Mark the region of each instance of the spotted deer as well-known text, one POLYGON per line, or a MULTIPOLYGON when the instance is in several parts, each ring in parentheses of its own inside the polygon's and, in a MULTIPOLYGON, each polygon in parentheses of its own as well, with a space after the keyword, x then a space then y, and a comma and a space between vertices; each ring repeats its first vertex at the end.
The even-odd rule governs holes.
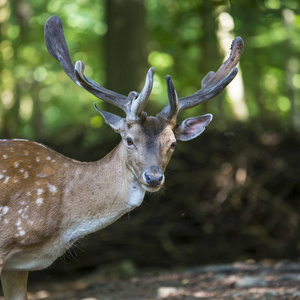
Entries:
POLYGON ((45 40, 47 48, 52 57, 59 61, 66 74, 78 85, 97 97, 122 109, 126 113, 126 118, 96 108, 110 127, 121 135, 121 142, 107 155, 98 161, 90 163, 73 160, 41 144, 25 140, 0 140, 0 273, 5 299, 27 299, 27 279, 29 271, 42 269, 49 266, 77 240, 110 224, 142 203, 145 193, 158 191, 163 185, 165 180, 164 172, 178 141, 188 141, 200 135, 213 118, 211 114, 189 118, 176 125, 177 115, 183 110, 193 107, 216 96, 233 80, 238 70, 236 66, 243 51, 243 40, 238 36, 233 42, 230 56, 217 72, 209 72, 202 81, 202 88, 193 95, 178 99, 171 77, 166 77, 167 91, 169 102, 162 111, 155 116, 147 116, 144 109, 151 92, 153 83, 154 68, 149 69, 144 86, 141 93, 131 92, 125 96, 106 89, 84 75, 84 63, 80 61, 72 62, 63 32, 62 23, 59 17, 53 16, 47 20, 45 27, 45 40))

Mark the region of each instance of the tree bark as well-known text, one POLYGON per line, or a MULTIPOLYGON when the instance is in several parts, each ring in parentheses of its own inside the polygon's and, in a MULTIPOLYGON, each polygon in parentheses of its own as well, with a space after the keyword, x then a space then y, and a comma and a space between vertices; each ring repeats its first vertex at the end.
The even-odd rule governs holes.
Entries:
POLYGON ((147 56, 146 45, 146 30, 145 17, 146 13, 144 4, 144 0, 106 0, 106 16, 108 29, 106 37, 106 70, 107 78, 106 87, 111 90, 126 95, 132 90, 136 90, 139 92, 144 81, 147 65, 146 60, 147 56))

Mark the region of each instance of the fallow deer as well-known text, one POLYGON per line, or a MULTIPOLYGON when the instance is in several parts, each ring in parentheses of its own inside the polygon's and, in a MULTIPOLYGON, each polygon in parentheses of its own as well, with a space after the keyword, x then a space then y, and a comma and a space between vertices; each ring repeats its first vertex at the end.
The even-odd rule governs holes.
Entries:
POLYGON ((216 96, 233 80, 238 70, 236 66, 243 51, 243 41, 239 36, 233 41, 230 57, 216 72, 209 72, 202 81, 202 88, 193 95, 178 99, 171 77, 166 77, 169 102, 162 111, 154 117, 148 116, 144 111, 153 83, 154 68, 150 68, 147 74, 146 81, 141 93, 131 92, 125 96, 106 89, 84 75, 84 65, 82 61, 72 62, 63 32, 62 23, 59 17, 53 16, 47 20, 45 27, 45 40, 48 51, 59 62, 66 73, 75 83, 97 97, 122 109, 126 114, 126 118, 96 108, 110 127, 121 135, 121 141, 108 155, 96 162, 86 163, 73 160, 41 144, 32 141, 12 139, 13 140, 0 140, 0 271, 3 291, 6 299, 27 299, 27 283, 28 271, 43 269, 50 265, 80 238, 107 226, 142 203, 146 191, 151 192, 158 191, 164 183, 164 172, 175 148, 177 140, 187 141, 200 135, 213 118, 211 114, 189 118, 177 125, 176 118, 181 111, 195 106, 216 96))

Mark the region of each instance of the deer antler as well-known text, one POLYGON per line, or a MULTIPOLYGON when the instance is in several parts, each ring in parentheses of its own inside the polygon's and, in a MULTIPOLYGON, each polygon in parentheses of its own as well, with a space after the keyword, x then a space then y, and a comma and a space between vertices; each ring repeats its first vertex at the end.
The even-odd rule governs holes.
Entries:
MULTIPOLYGON (((176 118, 179 112, 186 109, 191 108, 216 96, 221 93, 224 88, 233 80, 239 70, 236 66, 242 54, 244 45, 241 37, 236 37, 232 43, 230 56, 218 70, 216 73, 212 71, 207 74, 203 79, 201 83, 202 87, 199 91, 190 96, 179 98, 178 110, 175 112, 171 105, 169 103, 159 114, 159 115, 169 119, 176 118)), ((168 90, 175 87, 172 85, 174 84, 170 85, 171 80, 169 76, 167 78, 168 95, 175 93, 168 90)))
POLYGON ((179 102, 178 98, 172 79, 170 75, 166 76, 167 90, 169 101, 169 108, 168 112, 167 119, 176 121, 176 117, 178 113, 179 106, 179 102))
POLYGON ((76 84, 85 89, 96 97, 116 106, 123 110, 126 113, 127 119, 135 119, 140 116, 146 104, 152 89, 153 83, 154 68, 150 68, 147 74, 145 85, 141 93, 134 92, 130 92, 128 96, 125 96, 104 88, 94 81, 83 74, 85 66, 82 61, 77 61, 74 66, 73 62, 72 62, 64 34, 61 19, 57 16, 52 16, 47 21, 45 25, 45 32, 44 30, 46 46, 52 57, 58 60, 66 73, 76 84))
MULTIPOLYGON (((56 16, 52 16, 47 21, 45 27, 45 40, 47 48, 52 57, 59 61, 67 75, 78 85, 97 97, 120 108, 126 113, 127 119, 136 119, 140 118, 150 95, 153 85, 154 68, 150 68, 147 74, 145 85, 141 93, 134 92, 130 92, 128 96, 125 96, 104 88, 94 81, 84 75, 85 64, 81 61, 77 61, 74 65, 71 59, 63 31, 61 19, 56 16)), ((232 44, 231 53, 229 57, 216 73, 210 71, 201 82, 202 88, 194 94, 190 96, 178 99, 172 80, 170 76, 166 77, 169 103, 158 115, 170 120, 175 120, 180 111, 193 107, 218 95, 233 79, 236 75, 238 71, 236 66, 241 56, 243 49, 243 41, 240 37, 236 37, 232 44)))

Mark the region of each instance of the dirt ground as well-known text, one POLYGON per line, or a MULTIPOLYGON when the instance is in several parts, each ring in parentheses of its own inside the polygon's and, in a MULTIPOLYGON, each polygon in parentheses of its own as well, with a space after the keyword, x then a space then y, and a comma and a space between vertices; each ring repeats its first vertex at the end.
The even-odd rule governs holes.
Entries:
MULTIPOLYGON (((186 299, 250 299, 274 299, 278 300, 289 299, 295 300, 300 298, 300 262, 276 262, 267 260, 260 263, 255 263, 251 262, 201 266, 196 268, 171 272, 155 272, 145 273, 125 279, 104 279, 102 272, 95 272, 77 279, 46 282, 38 281, 29 287, 29 300, 41 299, 56 300, 123 300, 186 299)), ((0 297, 1 300, 5 298, 0 297)))

